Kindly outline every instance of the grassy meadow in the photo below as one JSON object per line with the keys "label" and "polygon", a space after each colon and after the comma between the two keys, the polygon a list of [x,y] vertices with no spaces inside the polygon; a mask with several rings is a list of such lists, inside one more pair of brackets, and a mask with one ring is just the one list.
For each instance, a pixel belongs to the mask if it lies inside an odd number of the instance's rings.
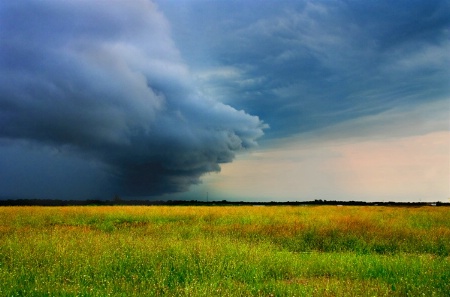
{"label": "grassy meadow", "polygon": [[365,206],[285,206],[263,207],[239,206],[214,207],[188,206],[86,206],[82,207],[0,207],[0,296],[448,296],[450,289],[450,207],[423,207],[413,208]]}

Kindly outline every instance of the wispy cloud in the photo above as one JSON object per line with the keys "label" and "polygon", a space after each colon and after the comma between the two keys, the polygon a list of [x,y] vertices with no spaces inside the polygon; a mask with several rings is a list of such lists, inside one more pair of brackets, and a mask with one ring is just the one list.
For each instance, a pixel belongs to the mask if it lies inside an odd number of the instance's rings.
{"label": "wispy cloud", "polygon": [[[222,100],[259,116],[272,126],[265,138],[275,138],[317,129],[355,118],[378,113],[405,105],[412,105],[446,99],[450,91],[448,62],[449,19],[450,7],[446,1],[380,1],[372,2],[350,1],[266,1],[262,4],[255,2],[207,2],[194,0],[185,2],[159,1],[160,5],[171,21],[179,43],[183,45],[183,55],[194,70],[217,69],[232,67],[240,75],[226,79],[219,77],[208,77],[204,84]],[[199,43],[187,42],[183,38],[187,32],[204,32],[196,39]],[[177,10],[179,6],[183,7],[183,19]]]}

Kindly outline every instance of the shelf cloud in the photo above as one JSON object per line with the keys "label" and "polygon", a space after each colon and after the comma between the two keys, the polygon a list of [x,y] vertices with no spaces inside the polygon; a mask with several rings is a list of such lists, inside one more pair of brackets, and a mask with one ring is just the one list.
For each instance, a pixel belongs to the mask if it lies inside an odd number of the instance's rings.
{"label": "shelf cloud", "polygon": [[256,140],[263,135],[263,129],[267,127],[259,118],[205,96],[198,88],[172,39],[168,21],[152,2],[142,0],[132,1],[119,0],[109,1],[7,1],[0,4],[0,135],[3,145],[10,143],[24,143],[53,148],[66,154],[73,154],[100,163],[114,185],[119,185],[121,194],[145,196],[184,191],[198,182],[203,174],[220,171],[220,164],[231,162],[238,151],[257,146]]}

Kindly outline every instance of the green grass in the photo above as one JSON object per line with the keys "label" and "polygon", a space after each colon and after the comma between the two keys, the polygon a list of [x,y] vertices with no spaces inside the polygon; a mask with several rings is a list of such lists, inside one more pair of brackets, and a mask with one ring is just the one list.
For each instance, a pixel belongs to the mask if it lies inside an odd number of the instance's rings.
{"label": "green grass", "polygon": [[139,207],[0,207],[0,296],[255,296],[447,296],[450,291],[450,209],[443,207],[401,208],[368,207]]}

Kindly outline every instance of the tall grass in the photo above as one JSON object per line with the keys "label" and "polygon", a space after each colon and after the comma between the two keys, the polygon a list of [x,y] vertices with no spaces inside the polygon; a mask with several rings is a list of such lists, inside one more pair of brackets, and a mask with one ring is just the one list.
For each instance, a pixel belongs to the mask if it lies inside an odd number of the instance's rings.
{"label": "tall grass", "polygon": [[402,208],[370,207],[336,207],[330,206],[308,207],[113,207],[0,207],[0,296],[253,296],[423,296],[446,296],[450,290],[450,210],[442,207]]}

